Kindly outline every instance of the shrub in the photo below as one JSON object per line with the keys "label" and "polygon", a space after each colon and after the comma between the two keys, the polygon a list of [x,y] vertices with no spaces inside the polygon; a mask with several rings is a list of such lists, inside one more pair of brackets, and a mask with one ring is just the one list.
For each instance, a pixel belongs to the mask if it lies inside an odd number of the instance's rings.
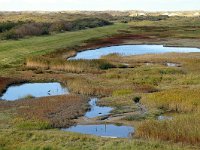
{"label": "shrub", "polygon": [[57,21],[52,23],[28,22],[18,22],[16,23],[12,22],[0,23],[0,34],[1,32],[3,33],[2,38],[5,39],[16,39],[23,38],[27,36],[35,36],[46,35],[50,33],[56,31],[54,32],[72,31],[90,28],[100,27],[102,26],[109,25],[113,24],[110,22],[102,19],[96,18],[82,18],[84,19],[79,19],[72,21]]}
{"label": "shrub", "polygon": [[61,21],[57,21],[59,22],[54,22],[50,25],[49,32],[54,32],[54,31],[58,32],[67,31],[71,31],[72,30],[72,26],[73,26],[71,22]]}
{"label": "shrub", "polygon": [[27,24],[23,24],[12,29],[4,33],[3,36],[6,39],[15,39],[22,38],[26,36],[36,36],[45,35],[49,34],[48,27],[49,25],[46,23],[25,23]]}
{"label": "shrub", "polygon": [[79,30],[88,28],[92,28],[99,27],[107,25],[111,25],[112,23],[108,21],[102,19],[96,18],[86,18],[82,19],[78,19],[72,22],[73,27],[71,28],[74,30]]}
{"label": "shrub", "polygon": [[135,103],[139,103],[141,99],[141,97],[137,96],[133,98],[133,100]]}
{"label": "shrub", "polygon": [[0,23],[0,33],[8,31],[13,28],[19,25],[23,24],[25,23],[20,21],[16,22],[6,21],[8,22],[4,22]]}

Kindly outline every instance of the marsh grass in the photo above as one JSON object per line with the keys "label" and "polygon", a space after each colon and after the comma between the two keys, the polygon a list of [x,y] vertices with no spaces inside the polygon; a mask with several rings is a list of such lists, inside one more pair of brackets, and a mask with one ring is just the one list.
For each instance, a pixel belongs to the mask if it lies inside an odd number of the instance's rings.
{"label": "marsh grass", "polygon": [[70,80],[67,81],[67,85],[69,86],[70,90],[71,90],[76,93],[85,95],[106,96],[111,95],[115,88],[111,86],[106,87],[106,86],[98,84],[96,81],[89,79],[78,77],[80,78],[74,78]]}
{"label": "marsh grass", "polygon": [[167,111],[183,113],[198,112],[200,111],[200,92],[199,88],[195,89],[187,89],[181,88],[183,89],[172,89],[154,93],[148,94],[146,97],[142,99],[142,103],[144,103],[147,107],[161,109]]}
{"label": "marsh grass", "polygon": [[152,120],[143,122],[137,129],[136,136],[149,139],[150,138],[168,141],[173,141],[178,143],[179,142],[191,144],[200,146],[199,144],[200,142],[200,130],[199,123],[200,125],[199,113],[197,113],[193,114],[181,115],[176,117],[171,120],[158,121]]}
{"label": "marsh grass", "polygon": [[52,128],[51,124],[47,121],[35,119],[30,119],[28,120],[23,118],[17,117],[19,118],[15,118],[12,123],[16,125],[14,126],[19,129],[26,130],[41,130],[50,129]]}
{"label": "marsh grass", "polygon": [[2,131],[0,135],[0,149],[6,149],[31,150],[36,150],[34,149],[43,150],[63,150],[70,149],[68,150],[86,149],[90,150],[94,149],[103,150],[114,150],[118,149],[121,150],[125,149],[138,150],[174,150],[189,150],[196,149],[191,147],[179,145],[157,141],[148,141],[124,139],[118,139],[100,138],[93,136],[83,135],[76,133],[71,133],[62,131],[54,130],[47,130],[43,131],[33,130],[24,132],[23,130],[9,130],[5,131]]}

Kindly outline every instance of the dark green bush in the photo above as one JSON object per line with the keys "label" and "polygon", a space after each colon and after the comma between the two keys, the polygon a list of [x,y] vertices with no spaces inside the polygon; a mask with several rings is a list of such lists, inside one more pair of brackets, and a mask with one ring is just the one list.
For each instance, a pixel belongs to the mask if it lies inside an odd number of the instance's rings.
{"label": "dark green bush", "polygon": [[139,103],[141,98],[140,96],[137,96],[133,98],[133,100],[135,103]]}
{"label": "dark green bush", "polygon": [[112,23],[108,21],[102,19],[96,18],[85,18],[83,19],[79,19],[72,22],[72,30],[78,30],[90,28],[100,27],[102,26],[111,25]]}
{"label": "dark green bush", "polygon": [[99,68],[103,70],[107,70],[108,69],[116,67],[112,64],[105,62],[101,64],[100,64]]}
{"label": "dark green bush", "polygon": [[6,21],[8,22],[4,22],[0,23],[0,33],[8,31],[17,26],[24,24],[24,22],[18,21],[20,22],[16,22]]}

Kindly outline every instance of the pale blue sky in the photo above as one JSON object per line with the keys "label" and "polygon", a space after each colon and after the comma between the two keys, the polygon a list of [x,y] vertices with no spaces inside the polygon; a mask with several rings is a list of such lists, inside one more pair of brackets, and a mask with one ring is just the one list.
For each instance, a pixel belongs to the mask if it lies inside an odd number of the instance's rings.
{"label": "pale blue sky", "polygon": [[155,11],[159,11],[166,10],[164,11],[183,10],[200,10],[200,0],[0,0],[0,11],[14,11],[35,10],[51,11],[72,10],[138,10]]}

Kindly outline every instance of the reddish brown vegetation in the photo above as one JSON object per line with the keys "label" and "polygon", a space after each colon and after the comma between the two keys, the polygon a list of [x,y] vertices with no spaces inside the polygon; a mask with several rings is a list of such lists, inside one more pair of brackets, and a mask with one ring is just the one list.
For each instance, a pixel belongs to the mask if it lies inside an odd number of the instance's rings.
{"label": "reddish brown vegetation", "polygon": [[127,40],[138,40],[147,39],[151,39],[151,37],[145,35],[133,34],[125,33],[125,30],[124,33],[120,34],[113,35],[112,37],[104,38],[101,39],[95,38],[85,41],[86,44],[82,46],[79,46],[77,45],[73,47],[69,47],[65,49],[58,49],[58,50],[47,55],[46,56],[50,57],[55,58],[55,56],[59,56],[63,57],[63,54],[65,58],[67,58],[72,57],[76,55],[76,52],[85,51],[83,50],[92,49],[97,49],[95,48],[110,46],[122,44]]}
{"label": "reddish brown vegetation", "polygon": [[29,120],[30,119],[35,119],[43,121],[47,121],[53,127],[61,128],[62,127],[67,127],[75,123],[71,120],[73,119],[84,114],[87,109],[87,102],[86,98],[74,95],[64,95],[62,96],[46,97],[42,98],[32,99],[27,99],[15,101],[12,102],[0,101],[0,109],[4,108],[13,108],[17,109],[17,114],[22,117]]}
{"label": "reddish brown vegetation", "polygon": [[83,46],[79,49],[81,50],[90,49],[101,47],[104,47],[114,45],[123,44],[123,41],[127,40],[131,40],[146,39],[150,39],[150,37],[144,35],[134,34],[118,34],[116,35],[112,36],[114,37],[110,37],[102,39],[94,39],[86,41],[86,43],[89,43],[85,46]]}
{"label": "reddish brown vegetation", "polygon": [[135,92],[144,93],[151,93],[159,91],[154,87],[150,85],[141,85],[135,84],[134,87]]}

